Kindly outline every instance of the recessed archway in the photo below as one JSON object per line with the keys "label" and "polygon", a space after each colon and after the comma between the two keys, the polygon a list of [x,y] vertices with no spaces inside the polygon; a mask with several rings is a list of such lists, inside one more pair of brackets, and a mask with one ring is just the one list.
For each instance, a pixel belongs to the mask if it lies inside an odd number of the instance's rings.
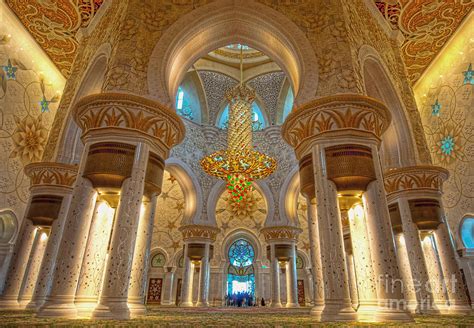
{"label": "recessed archway", "polygon": [[415,165],[417,156],[414,138],[411,132],[412,130],[406,112],[403,107],[401,99],[396,90],[389,74],[387,74],[388,70],[384,67],[383,62],[376,50],[368,46],[363,46],[359,52],[359,60],[361,64],[364,81],[367,95],[380,100],[387,105],[390,110],[392,116],[392,120],[390,125],[383,137],[381,156],[386,169],[391,168]]}
{"label": "recessed archway", "polygon": [[[203,6],[180,18],[166,31],[154,48],[148,66],[148,86],[150,96],[165,104],[172,105],[178,87],[189,67],[198,59],[215,49],[234,43],[239,43],[248,45],[263,52],[271,58],[282,68],[289,78],[296,96],[295,103],[304,102],[312,99],[315,92],[318,79],[316,58],[311,45],[302,31],[291,21],[283,15],[265,5],[248,0],[239,1],[223,0]],[[239,11],[239,15],[234,14]]]}

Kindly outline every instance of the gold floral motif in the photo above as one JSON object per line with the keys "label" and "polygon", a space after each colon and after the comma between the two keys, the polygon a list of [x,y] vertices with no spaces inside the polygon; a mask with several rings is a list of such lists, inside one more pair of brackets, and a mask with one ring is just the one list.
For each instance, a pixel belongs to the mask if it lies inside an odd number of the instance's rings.
{"label": "gold floral motif", "polygon": [[387,196],[397,192],[413,190],[432,190],[441,193],[442,184],[448,177],[448,171],[442,168],[433,166],[416,166],[412,167],[407,167],[399,169],[392,169],[385,173],[384,178],[384,183]]}
{"label": "gold floral motif", "polygon": [[14,149],[10,155],[10,158],[14,158],[19,157],[23,164],[25,164],[40,160],[47,140],[48,132],[42,122],[42,116],[40,115],[35,118],[29,115],[28,115],[21,119],[14,115],[15,122],[17,126],[12,136],[12,139],[14,143]]}
{"label": "gold floral motif", "polygon": [[239,202],[235,201],[232,197],[226,197],[227,207],[226,205],[226,210],[231,213],[232,216],[241,219],[248,217],[252,218],[259,209],[258,202],[256,198],[254,193],[250,192],[245,195],[243,199]]}
{"label": "gold floral motif", "polygon": [[261,233],[264,235],[265,239],[267,242],[273,240],[297,240],[299,235],[303,230],[297,227],[289,226],[275,226],[273,227],[266,227],[261,229]]}
{"label": "gold floral motif", "polygon": [[137,130],[145,133],[161,141],[169,148],[179,143],[183,140],[185,131],[183,123],[176,113],[169,109],[151,100],[142,97],[117,93],[100,93],[102,94],[91,95],[80,100],[74,109],[75,120],[81,127],[84,133],[92,129],[112,127],[123,129]]}
{"label": "gold floral motif", "polygon": [[284,138],[291,146],[296,147],[304,140],[327,131],[332,131],[346,129],[359,130],[372,133],[379,139],[388,126],[391,118],[388,109],[381,103],[376,100],[366,96],[358,95],[342,95],[320,98],[303,105],[292,112],[287,118],[282,128]]}
{"label": "gold floral motif", "polygon": [[54,185],[68,187],[68,188],[72,187],[76,179],[77,173],[77,166],[59,163],[39,162],[41,163],[31,163],[25,167],[25,171],[26,175],[30,178],[30,186],[43,185]]}
{"label": "gold floral motif", "polygon": [[212,241],[216,241],[216,237],[220,230],[219,228],[211,226],[199,225],[184,225],[179,228],[179,229],[183,235],[183,239],[185,240],[190,239],[207,239]]}

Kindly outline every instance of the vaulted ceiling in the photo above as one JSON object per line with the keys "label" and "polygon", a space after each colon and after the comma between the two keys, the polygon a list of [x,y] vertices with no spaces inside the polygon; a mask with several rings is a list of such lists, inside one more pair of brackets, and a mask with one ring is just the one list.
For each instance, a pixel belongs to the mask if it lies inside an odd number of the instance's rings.
{"label": "vaulted ceiling", "polygon": [[[410,80],[415,82],[461,23],[463,19],[474,7],[474,2],[469,0],[373,0],[383,17],[391,24],[392,28],[400,30],[405,38],[402,48],[404,60],[407,68]],[[5,0],[9,6],[66,77],[70,74],[72,64],[78,45],[76,34],[80,28],[88,26],[98,9],[106,0]]]}

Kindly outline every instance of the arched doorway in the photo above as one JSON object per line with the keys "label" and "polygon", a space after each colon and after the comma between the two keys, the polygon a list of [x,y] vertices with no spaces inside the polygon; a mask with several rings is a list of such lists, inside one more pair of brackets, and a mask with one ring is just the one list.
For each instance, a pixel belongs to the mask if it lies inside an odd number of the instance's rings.
{"label": "arched doorway", "polygon": [[228,305],[232,305],[241,306],[247,304],[247,305],[255,300],[255,272],[254,268],[255,256],[255,252],[253,247],[246,239],[237,239],[230,247],[228,253],[229,262],[227,274],[227,293]]}

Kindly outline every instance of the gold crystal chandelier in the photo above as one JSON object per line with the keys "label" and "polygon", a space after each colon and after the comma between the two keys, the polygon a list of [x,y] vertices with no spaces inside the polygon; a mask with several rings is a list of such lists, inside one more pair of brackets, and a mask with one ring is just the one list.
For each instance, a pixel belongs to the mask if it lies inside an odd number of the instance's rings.
{"label": "gold crystal chandelier", "polygon": [[203,158],[200,163],[204,171],[210,175],[225,180],[227,189],[233,200],[239,202],[243,200],[246,194],[253,190],[252,185],[252,181],[265,178],[274,172],[276,168],[276,160],[263,153],[254,150],[252,144],[252,109],[251,105],[255,98],[255,92],[246,86],[243,82],[243,56],[241,47],[240,60],[240,84],[226,93],[226,97],[230,103],[228,130],[227,138],[228,142],[227,149],[215,152]]}

